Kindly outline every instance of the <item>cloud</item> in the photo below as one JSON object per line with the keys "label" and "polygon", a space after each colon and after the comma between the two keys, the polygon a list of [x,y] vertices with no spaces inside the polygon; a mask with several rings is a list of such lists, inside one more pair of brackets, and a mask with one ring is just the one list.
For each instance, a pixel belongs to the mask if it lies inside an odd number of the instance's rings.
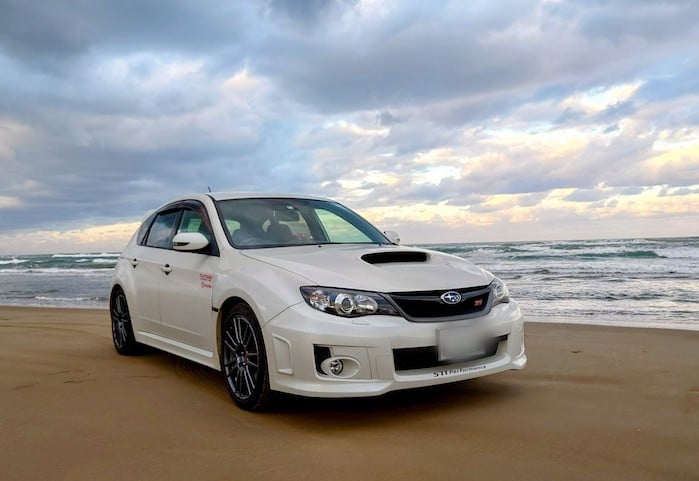
{"label": "cloud", "polygon": [[668,40],[676,38],[678,31],[687,33],[696,32],[697,24],[693,21],[699,14],[699,8],[696,3],[689,0],[683,0],[668,2],[647,2],[639,3],[632,0],[627,0],[611,3],[600,2],[592,4],[581,1],[554,3],[550,4],[550,10],[555,13],[576,18],[579,30],[585,35],[597,39],[606,39],[614,44],[628,39],[649,41]]}
{"label": "cloud", "polygon": [[199,54],[232,42],[239,41],[249,16],[255,15],[256,8],[249,9],[243,4],[234,8],[226,2],[205,0],[195,3],[182,0],[158,0],[113,2],[102,0],[77,3],[70,0],[56,0],[48,3],[38,0],[3,0],[0,24],[0,41],[2,48],[8,55],[36,68],[43,69],[58,75],[69,72],[71,64],[88,55],[99,51],[104,56],[136,51],[180,52],[186,55]]}
{"label": "cloud", "polygon": [[[605,192],[604,190],[590,189],[576,189],[566,196],[564,200],[575,202],[597,202],[607,199],[609,196],[609,192]],[[604,203],[599,203],[599,205],[604,205]]]}
{"label": "cloud", "polygon": [[377,114],[377,120],[379,124],[383,127],[389,127],[403,122],[403,120],[393,115],[385,110]]}
{"label": "cloud", "polygon": [[[451,226],[456,221],[505,236],[508,223],[521,227],[516,235],[561,236],[557,222],[570,221],[570,235],[599,232],[594,219],[624,219],[619,225],[638,225],[666,210],[668,221],[699,211],[696,194],[699,172],[699,5],[690,1],[598,2],[533,0],[500,2],[330,1],[297,2],[272,0],[246,2],[145,0],[138,2],[0,1],[0,232],[18,237],[24,232],[66,232],[93,226],[135,222],[146,210],[189,191],[222,190],[287,191],[331,196],[416,233],[428,232],[420,223]],[[683,222],[687,234],[697,234],[692,222]]]}
{"label": "cloud", "polygon": [[302,28],[311,28],[317,26],[321,21],[326,20],[332,15],[342,15],[345,10],[350,7],[356,7],[359,2],[352,0],[307,0],[303,2],[299,2],[294,0],[270,0],[268,3],[268,12],[273,18],[290,20]]}

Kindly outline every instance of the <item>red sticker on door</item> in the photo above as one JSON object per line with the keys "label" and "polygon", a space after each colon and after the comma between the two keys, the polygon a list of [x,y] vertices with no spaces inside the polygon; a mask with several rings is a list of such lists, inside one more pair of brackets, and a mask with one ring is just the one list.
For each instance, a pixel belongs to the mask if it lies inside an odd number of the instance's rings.
{"label": "red sticker on door", "polygon": [[200,284],[201,288],[209,288],[209,289],[213,287],[213,278],[212,274],[200,273]]}

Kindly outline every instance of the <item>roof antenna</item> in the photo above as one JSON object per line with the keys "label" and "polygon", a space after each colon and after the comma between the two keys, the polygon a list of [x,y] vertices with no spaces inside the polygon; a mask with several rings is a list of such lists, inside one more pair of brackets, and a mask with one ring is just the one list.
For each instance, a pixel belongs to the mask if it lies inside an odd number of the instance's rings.
{"label": "roof antenna", "polygon": [[211,194],[212,190],[210,186],[207,186],[209,194],[210,192]]}

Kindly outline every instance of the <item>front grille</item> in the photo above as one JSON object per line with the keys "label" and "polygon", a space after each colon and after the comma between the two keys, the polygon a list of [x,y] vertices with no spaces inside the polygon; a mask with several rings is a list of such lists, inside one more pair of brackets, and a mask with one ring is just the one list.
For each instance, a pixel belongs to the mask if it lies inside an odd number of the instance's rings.
{"label": "front grille", "polygon": [[458,318],[462,319],[479,316],[487,313],[490,290],[488,285],[471,288],[452,289],[461,295],[461,301],[455,304],[448,304],[440,298],[446,291],[430,291],[391,293],[387,294],[410,320],[441,318]]}
{"label": "front grille", "polygon": [[441,361],[439,360],[438,349],[436,346],[431,346],[412,348],[393,349],[393,353],[395,368],[396,371],[404,371],[431,368],[490,357],[496,354],[500,342],[507,340],[508,335],[503,335],[486,341],[486,346],[485,353],[481,355],[473,357],[466,357],[461,359]]}

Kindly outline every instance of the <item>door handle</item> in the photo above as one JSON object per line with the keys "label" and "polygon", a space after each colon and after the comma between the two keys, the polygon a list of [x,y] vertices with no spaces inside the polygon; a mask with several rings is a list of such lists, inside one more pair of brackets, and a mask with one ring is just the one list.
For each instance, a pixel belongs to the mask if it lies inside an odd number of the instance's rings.
{"label": "door handle", "polygon": [[172,267],[168,264],[165,264],[167,265],[161,267],[161,269],[167,276],[172,271]]}
{"label": "door handle", "polygon": [[139,264],[138,260],[136,258],[129,260],[129,261],[133,268],[136,268]]}

